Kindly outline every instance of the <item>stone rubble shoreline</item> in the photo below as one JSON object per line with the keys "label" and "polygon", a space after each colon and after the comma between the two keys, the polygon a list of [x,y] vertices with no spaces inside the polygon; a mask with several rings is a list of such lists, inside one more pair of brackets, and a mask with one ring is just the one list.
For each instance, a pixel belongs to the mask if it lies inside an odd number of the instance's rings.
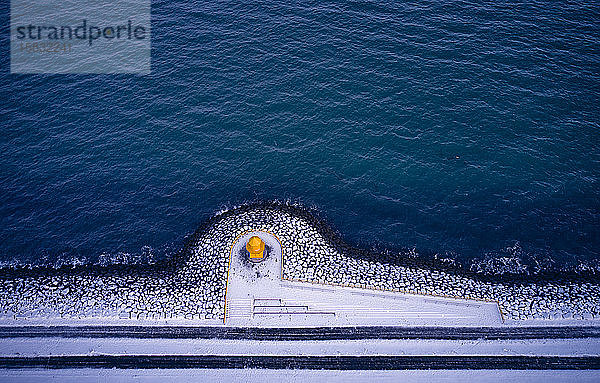
{"label": "stone rubble shoreline", "polygon": [[600,319],[600,283],[593,279],[562,277],[558,278],[493,276],[480,275],[455,267],[445,267],[401,254],[375,254],[346,245],[328,226],[302,207],[275,202],[242,206],[216,215],[198,229],[179,253],[170,258],[151,265],[125,265],[64,267],[59,269],[40,267],[29,269],[0,268],[0,319],[41,318],[57,318],[76,319],[89,318],[223,320],[230,250],[237,237],[249,231],[262,230],[275,234],[281,242],[283,255],[283,279],[304,282],[375,289],[408,293],[497,302],[504,319],[517,321],[533,319],[559,320]]}

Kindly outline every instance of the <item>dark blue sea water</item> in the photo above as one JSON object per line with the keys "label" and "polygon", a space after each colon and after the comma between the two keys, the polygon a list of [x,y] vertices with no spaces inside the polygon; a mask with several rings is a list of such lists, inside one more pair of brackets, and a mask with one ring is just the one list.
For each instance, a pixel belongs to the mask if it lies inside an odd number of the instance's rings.
{"label": "dark blue sea water", "polygon": [[152,3],[152,73],[148,75],[17,75],[9,73],[8,4],[2,2],[0,180],[0,261],[26,263],[145,259],[165,256],[181,245],[185,236],[216,211],[252,200],[290,200],[315,208],[350,242],[366,247],[414,248],[425,256],[445,256],[464,262],[506,263],[521,268],[598,266],[600,258],[600,10],[595,1],[432,1],[410,2],[368,1],[201,1],[157,0]]}

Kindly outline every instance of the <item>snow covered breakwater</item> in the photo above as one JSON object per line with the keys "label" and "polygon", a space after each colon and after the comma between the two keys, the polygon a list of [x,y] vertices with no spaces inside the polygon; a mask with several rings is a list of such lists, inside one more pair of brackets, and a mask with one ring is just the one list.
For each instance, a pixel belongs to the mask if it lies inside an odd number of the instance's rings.
{"label": "snow covered breakwater", "polygon": [[397,254],[378,255],[352,248],[344,244],[328,227],[302,208],[275,203],[243,206],[220,214],[210,219],[194,234],[181,252],[170,259],[151,265],[86,266],[71,268],[0,269],[0,316],[7,318],[102,318],[220,320],[224,317],[226,288],[230,251],[237,237],[249,231],[260,230],[272,233],[281,241],[283,255],[282,278],[302,282],[337,285],[497,302],[505,319],[600,319],[600,284],[596,281],[586,281],[581,278],[572,279],[514,278],[483,276],[461,270],[432,265],[425,261]]}

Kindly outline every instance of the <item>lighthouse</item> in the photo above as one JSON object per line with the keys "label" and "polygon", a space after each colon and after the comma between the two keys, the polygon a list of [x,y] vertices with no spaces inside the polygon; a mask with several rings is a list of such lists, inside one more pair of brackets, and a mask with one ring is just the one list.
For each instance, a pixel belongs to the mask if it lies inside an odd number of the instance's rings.
{"label": "lighthouse", "polygon": [[248,241],[246,245],[246,249],[249,255],[249,260],[253,262],[260,262],[264,259],[265,255],[265,243],[262,239],[257,236],[252,236]]}

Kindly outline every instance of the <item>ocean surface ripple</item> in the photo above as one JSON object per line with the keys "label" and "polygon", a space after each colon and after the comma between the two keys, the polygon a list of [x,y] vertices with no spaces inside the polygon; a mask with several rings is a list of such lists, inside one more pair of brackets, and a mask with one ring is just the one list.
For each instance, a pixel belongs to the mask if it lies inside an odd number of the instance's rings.
{"label": "ocean surface ripple", "polygon": [[[290,200],[318,210],[350,243],[369,248],[412,249],[425,256],[446,257],[481,271],[524,271],[554,268],[600,269],[600,50],[600,11],[595,1],[533,1],[525,3],[490,1],[413,2],[355,1],[268,2],[155,0],[152,4],[152,73],[148,75],[10,75],[7,34],[3,34],[0,81],[3,133],[0,140],[0,263],[138,262],[164,257],[180,247],[185,236],[216,211],[250,201]],[[1,4],[2,25],[8,25],[9,5]]]}

